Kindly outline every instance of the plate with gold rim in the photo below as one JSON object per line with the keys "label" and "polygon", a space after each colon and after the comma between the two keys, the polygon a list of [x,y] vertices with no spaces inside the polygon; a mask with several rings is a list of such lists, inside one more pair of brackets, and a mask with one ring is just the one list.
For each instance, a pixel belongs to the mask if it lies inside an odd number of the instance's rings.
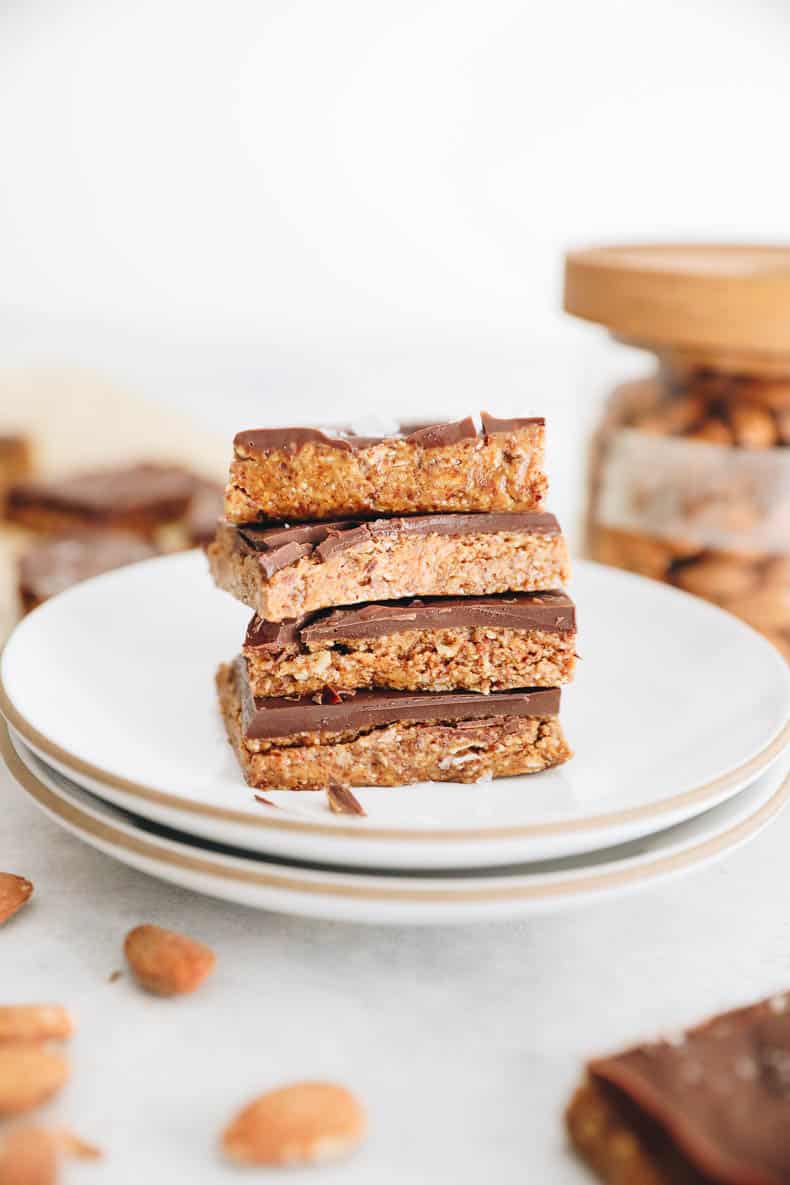
{"label": "plate with gold rim", "polygon": [[581,661],[576,682],[563,691],[562,722],[576,755],[569,763],[544,773],[472,785],[448,783],[356,791],[368,817],[332,816],[323,794],[266,791],[275,806],[260,805],[245,784],[224,735],[215,700],[214,669],[235,654],[250,612],[212,586],[201,552],[152,559],[80,584],[41,606],[19,624],[6,645],[0,667],[0,711],[29,747],[50,764],[104,799],[155,821],[213,840],[290,858],[373,867],[469,867],[566,856],[626,841],[686,820],[736,794],[768,768],[790,741],[790,667],[764,639],[729,614],[678,590],[600,565],[578,561],[571,590],[579,608]]}
{"label": "plate with gold rim", "polygon": [[742,793],[674,827],[607,849],[573,857],[508,866],[446,871],[417,871],[347,868],[290,861],[193,837],[134,816],[93,795],[37,758],[21,739],[5,731],[0,746],[12,776],[51,819],[84,842],[127,865],[181,887],[259,909],[334,920],[382,924],[437,924],[503,920],[552,912],[612,898],[691,871],[723,857],[749,841],[781,813],[790,796],[790,777],[785,757]]}

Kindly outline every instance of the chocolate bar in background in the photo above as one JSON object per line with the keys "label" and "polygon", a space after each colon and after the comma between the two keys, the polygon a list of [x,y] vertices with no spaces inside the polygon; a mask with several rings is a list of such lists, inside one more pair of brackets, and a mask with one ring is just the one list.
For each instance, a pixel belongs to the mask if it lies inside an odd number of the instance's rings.
{"label": "chocolate bar in background", "polygon": [[790,995],[780,994],[753,1005],[721,1014],[686,1032],[589,1062],[587,1077],[570,1102],[566,1117],[571,1141],[602,1181],[617,1185],[761,1185],[782,1185],[790,1180]]}
{"label": "chocolate bar in background", "polygon": [[18,559],[18,590],[22,611],[28,612],[49,598],[81,581],[144,559],[150,558],[158,553],[149,542],[128,531],[104,530],[87,530],[43,539],[34,542]]}

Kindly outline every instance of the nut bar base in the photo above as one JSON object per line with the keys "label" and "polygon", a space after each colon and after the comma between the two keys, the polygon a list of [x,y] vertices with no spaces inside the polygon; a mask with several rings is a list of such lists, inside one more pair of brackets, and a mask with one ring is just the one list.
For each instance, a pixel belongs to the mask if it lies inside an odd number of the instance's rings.
{"label": "nut bar base", "polygon": [[565,1114],[572,1144],[603,1181],[619,1185],[774,1185],[790,1179],[790,995],[781,995],[718,1016],[684,1033],[590,1062],[587,1079],[578,1087]]}
{"label": "nut bar base", "polygon": [[567,581],[569,565],[566,545],[554,516],[543,513],[422,516],[275,529],[245,528],[222,522],[207,553],[214,582],[254,610],[263,620],[278,622],[334,606],[418,596],[475,596],[512,591],[530,591],[555,588]]}
{"label": "nut bar base", "polygon": [[243,689],[239,687],[239,663],[219,668],[217,683],[221,709],[230,742],[234,748],[249,786],[265,789],[318,790],[336,784],[355,786],[394,786],[426,781],[473,782],[495,777],[537,772],[566,761],[571,755],[557,716],[539,717],[500,716],[452,723],[438,721],[416,722],[400,721],[371,729],[340,734],[300,734],[297,743],[263,745],[244,736],[242,701]]}
{"label": "nut bar base", "polygon": [[227,520],[242,523],[265,519],[298,521],[370,514],[540,510],[548,487],[543,467],[545,424],[542,419],[498,420],[483,413],[480,433],[471,418],[453,423],[426,426],[385,438],[364,438],[349,432],[326,432],[309,428],[264,429],[241,432],[236,437],[225,501]]}
{"label": "nut bar base", "polygon": [[710,1181],[699,1175],[681,1158],[673,1147],[657,1138],[655,1131],[616,1101],[600,1084],[588,1080],[577,1089],[566,1112],[566,1122],[571,1140],[578,1153],[601,1180],[609,1185],[711,1185]]}
{"label": "nut bar base", "polygon": [[269,623],[255,616],[250,623],[243,648],[251,690],[255,697],[300,695],[330,687],[346,689],[377,687],[441,692],[462,689],[484,693],[522,687],[555,687],[571,681],[575,665],[575,613],[572,601],[561,592],[478,598],[443,598],[426,601],[388,602],[321,613],[302,622]]}

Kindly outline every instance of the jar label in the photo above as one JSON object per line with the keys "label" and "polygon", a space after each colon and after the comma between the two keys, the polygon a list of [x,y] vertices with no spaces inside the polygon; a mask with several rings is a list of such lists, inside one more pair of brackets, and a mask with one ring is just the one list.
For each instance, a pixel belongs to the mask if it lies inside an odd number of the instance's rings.
{"label": "jar label", "polygon": [[602,526],[660,537],[681,539],[702,549],[775,553],[790,552],[790,448],[745,449],[676,437],[657,436],[626,427],[611,434],[607,442],[594,521]]}

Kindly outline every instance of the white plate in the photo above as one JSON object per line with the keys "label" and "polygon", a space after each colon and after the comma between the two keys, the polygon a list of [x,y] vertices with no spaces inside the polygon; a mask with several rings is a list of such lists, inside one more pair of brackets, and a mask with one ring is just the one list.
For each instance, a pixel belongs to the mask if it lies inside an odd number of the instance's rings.
{"label": "white plate", "polygon": [[648,837],[586,856],[468,872],[417,874],[365,872],[280,861],[163,829],[147,820],[140,820],[94,796],[43,763],[18,737],[11,740],[4,730],[0,744],[11,773],[51,818],[92,846],[129,865],[167,881],[209,895],[261,909],[343,921],[399,924],[460,923],[499,920],[548,912],[622,894],[719,858],[756,835],[782,808],[790,795],[790,780],[785,759],[740,794],[686,822]]}
{"label": "white plate", "polygon": [[46,760],[109,800],[164,823],[225,842],[280,855],[340,864],[410,867],[470,866],[560,856],[621,842],[692,816],[743,788],[775,758],[790,738],[790,670],[771,645],[732,616],[667,586],[594,564],[578,563],[572,590],[579,606],[581,660],[577,682],[563,693],[563,721],[577,756],[560,769],[473,786],[450,784],[359,791],[368,819],[333,817],[322,794],[267,792],[278,808],[257,805],[223,736],[212,681],[216,665],[236,652],[250,613],[213,587],[200,552],[151,560],[80,584],[36,610],[19,625],[6,645],[0,669],[3,713],[28,744]]}

